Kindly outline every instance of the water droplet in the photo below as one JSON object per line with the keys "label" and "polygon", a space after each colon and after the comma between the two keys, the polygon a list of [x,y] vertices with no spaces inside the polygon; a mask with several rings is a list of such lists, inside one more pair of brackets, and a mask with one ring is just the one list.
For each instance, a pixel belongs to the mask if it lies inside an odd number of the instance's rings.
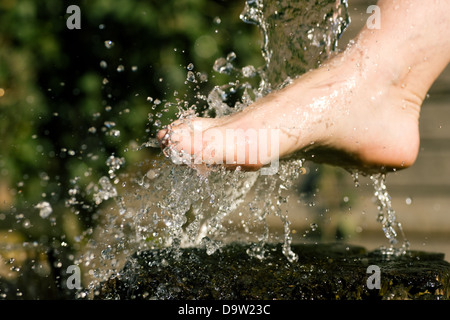
{"label": "water droplet", "polygon": [[119,65],[116,70],[118,71],[116,72],[122,72],[126,69],[125,68],[123,65]]}
{"label": "water droplet", "polygon": [[158,177],[159,174],[157,170],[153,169],[149,170],[146,174],[146,177],[151,180],[152,180]]}
{"label": "water droplet", "polygon": [[104,69],[107,68],[107,62],[103,60],[100,62],[100,67]]}
{"label": "water droplet", "polygon": [[197,73],[197,76],[200,80],[200,82],[207,82],[208,80],[208,75],[205,73],[199,73],[201,72]]}
{"label": "water droplet", "polygon": [[194,64],[193,63],[189,63],[187,67],[187,70],[192,71],[194,68]]}
{"label": "water droplet", "polygon": [[232,64],[229,63],[225,58],[221,57],[221,58],[216,59],[213,66],[213,70],[220,73],[225,74],[229,74],[232,72],[233,68]]}
{"label": "water droplet", "polygon": [[357,187],[361,186],[360,185],[359,178],[359,172],[356,171],[352,173],[352,177],[354,182],[354,186]]}
{"label": "water droplet", "polygon": [[412,203],[412,198],[408,197],[405,199],[405,201],[407,205],[411,205]]}
{"label": "water droplet", "polygon": [[187,79],[186,80],[190,82],[196,82],[195,75],[192,71],[188,71],[187,75]]}
{"label": "water droplet", "polygon": [[109,40],[106,40],[104,43],[106,48],[109,49],[110,49],[115,45],[113,41]]}
{"label": "water droplet", "polygon": [[110,131],[110,136],[117,137],[119,137],[121,133],[120,130],[117,130],[115,129]]}
{"label": "water droplet", "polygon": [[105,200],[108,200],[109,198],[113,198],[117,196],[117,191],[113,185],[111,183],[109,178],[105,176],[104,176],[99,179],[100,190],[96,193],[94,195],[94,200],[97,205],[101,203]]}
{"label": "water droplet", "polygon": [[112,121],[105,121],[104,124],[107,128],[111,128],[116,126],[116,123]]}
{"label": "water droplet", "polygon": [[227,55],[226,60],[230,62],[231,62],[235,60],[236,59],[236,55],[235,52],[231,52]]}
{"label": "water droplet", "polygon": [[53,211],[51,206],[49,202],[45,201],[38,203],[35,207],[35,208],[40,210],[39,213],[40,217],[43,218],[47,218],[52,212]]}
{"label": "water droplet", "polygon": [[219,243],[221,242],[212,240],[208,237],[204,237],[202,240],[202,243],[205,247],[207,255],[211,255],[219,249],[221,244]]}
{"label": "water droplet", "polygon": [[109,246],[105,249],[101,251],[101,255],[103,259],[110,259],[111,257],[111,253],[112,249],[111,246],[107,245]]}
{"label": "water droplet", "polygon": [[243,76],[248,78],[252,77],[256,75],[256,70],[254,66],[250,65],[242,68],[242,74]]}

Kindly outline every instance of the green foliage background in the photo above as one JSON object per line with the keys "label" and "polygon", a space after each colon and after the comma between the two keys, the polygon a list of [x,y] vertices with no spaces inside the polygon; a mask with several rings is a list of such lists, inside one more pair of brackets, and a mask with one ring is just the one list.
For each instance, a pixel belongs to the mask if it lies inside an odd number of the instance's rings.
{"label": "green foliage background", "polygon": [[[212,71],[214,60],[236,50],[238,64],[261,65],[259,30],[254,26],[243,23],[238,17],[244,6],[244,0],[149,0],[145,1],[127,0],[66,1],[56,0],[0,0],[0,87],[3,91],[0,102],[0,229],[22,231],[29,240],[64,237],[63,225],[54,222],[67,217],[67,208],[64,204],[70,189],[77,184],[87,184],[107,174],[106,158],[112,154],[125,158],[127,164],[139,162],[159,151],[147,149],[140,152],[129,152],[143,143],[158,130],[149,119],[149,113],[155,114],[166,108],[161,119],[163,125],[176,118],[178,109],[173,105],[165,106],[162,102],[154,111],[148,97],[165,101],[186,100],[188,105],[195,102],[192,86],[186,85],[186,65],[193,63],[195,72],[207,73],[208,81],[201,84],[201,91],[207,92],[209,87],[224,83],[224,77]],[[81,10],[81,30],[69,30],[66,25],[68,5],[77,4]],[[53,223],[43,222],[34,206],[43,199],[53,205]],[[81,205],[72,221],[87,229],[93,222],[92,214]],[[116,123],[113,129],[121,131],[119,137],[112,136],[107,123]],[[104,43],[109,40],[115,45],[109,50]],[[118,66],[123,66],[124,72],[117,72]],[[99,66],[103,60],[107,68]],[[81,199],[80,204],[86,203],[87,199]]]}

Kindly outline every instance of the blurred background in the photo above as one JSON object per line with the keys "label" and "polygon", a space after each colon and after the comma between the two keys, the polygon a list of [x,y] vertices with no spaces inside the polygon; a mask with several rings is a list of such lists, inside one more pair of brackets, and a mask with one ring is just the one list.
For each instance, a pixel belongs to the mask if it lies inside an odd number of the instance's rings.
{"label": "blurred background", "polygon": [[[215,60],[235,50],[237,66],[262,65],[261,36],[256,26],[244,23],[238,18],[244,7],[244,0],[106,0],[84,1],[36,0],[0,0],[0,298],[28,298],[43,297],[44,290],[46,298],[71,296],[72,292],[62,292],[58,283],[62,277],[60,268],[83,246],[80,236],[91,233],[97,222],[94,199],[87,191],[91,182],[108,174],[107,160],[111,154],[121,160],[124,168],[155,156],[160,150],[148,148],[135,151],[161,128],[176,118],[177,104],[181,99],[188,105],[198,101],[196,94],[225,83],[227,79],[211,69]],[[396,211],[413,249],[444,252],[448,261],[450,253],[450,72],[448,68],[433,87],[424,105],[421,123],[422,145],[418,161],[412,168],[387,175],[387,185]],[[295,236],[305,235],[304,230],[313,222],[318,224],[308,237],[326,241],[343,240],[373,249],[387,244],[376,217],[377,210],[373,200],[373,189],[368,178],[360,177],[360,185],[357,189],[350,174],[338,168],[311,164],[304,179],[293,192],[301,196],[303,204],[292,208],[290,215]],[[363,25],[369,16],[365,9],[375,1],[349,0],[349,12],[352,22],[340,41],[339,48],[343,49]],[[73,3],[81,7],[81,30],[66,28],[67,7]],[[207,80],[196,84],[185,83],[188,68]],[[42,212],[47,201],[51,207],[51,212]],[[26,261],[35,261],[28,272]]]}
{"label": "blurred background", "polygon": [[[23,288],[30,278],[25,277],[25,261],[41,259],[39,275],[49,280],[38,287],[50,287],[47,297],[58,296],[58,282],[64,259],[72,257],[82,245],[80,235],[92,233],[97,221],[94,199],[85,191],[89,184],[108,174],[110,167],[105,164],[109,156],[114,155],[125,167],[153,157],[160,150],[148,148],[134,152],[163,126],[176,119],[177,103],[181,98],[188,106],[196,101],[195,92],[224,83],[225,78],[211,69],[216,58],[225,56],[235,48],[239,48],[238,64],[261,64],[259,32],[255,26],[243,23],[238,17],[244,6],[244,1],[178,0],[163,1],[111,0],[86,1],[35,0],[0,0],[0,298],[34,296]],[[71,14],[66,13],[67,6],[77,4],[81,10],[81,29],[68,30],[65,22]],[[193,72],[200,72],[205,81],[194,85],[185,83],[188,65]]]}
{"label": "blurred background", "polygon": [[[177,108],[171,104],[179,97],[188,102],[197,100],[190,93],[191,87],[185,84],[187,67],[191,63],[210,78],[201,86],[210,87],[223,81],[218,73],[211,76],[214,60],[239,47],[239,58],[243,64],[260,60],[258,32],[254,27],[241,22],[238,17],[243,8],[243,1],[212,1],[194,0],[172,1],[85,1],[80,3],[82,21],[80,30],[69,30],[66,26],[66,9],[69,4],[61,1],[27,1],[1,0],[0,5],[0,64],[1,111],[0,210],[26,210],[42,200],[55,203],[66,198],[68,190],[72,188],[74,178],[89,181],[96,180],[107,172],[106,157],[112,154],[125,158],[125,162],[135,162],[146,157],[145,152],[135,153],[128,151],[142,144],[163,125],[174,119]],[[80,218],[82,223],[89,222],[90,213]],[[6,224],[9,214],[3,213],[2,220]],[[149,119],[149,113],[154,114],[154,119]]]}

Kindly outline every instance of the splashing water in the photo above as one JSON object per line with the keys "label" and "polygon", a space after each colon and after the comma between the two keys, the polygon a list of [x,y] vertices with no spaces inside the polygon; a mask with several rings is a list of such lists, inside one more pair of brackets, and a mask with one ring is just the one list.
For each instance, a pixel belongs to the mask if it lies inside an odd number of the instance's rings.
{"label": "splashing water", "polygon": [[[108,176],[101,177],[97,183],[89,185],[86,191],[92,195],[101,219],[98,229],[88,229],[84,235],[88,241],[82,253],[74,262],[89,270],[89,289],[95,288],[98,283],[117,274],[127,257],[136,251],[157,248],[170,248],[175,256],[179,253],[179,248],[193,246],[204,247],[209,255],[221,249],[223,242],[240,240],[253,243],[247,251],[249,255],[263,259],[266,254],[264,245],[270,241],[283,242],[282,251],[290,262],[298,261],[298,257],[291,249],[292,237],[287,207],[290,189],[304,172],[302,159],[281,160],[276,175],[263,175],[259,172],[242,172],[238,166],[233,172],[220,167],[201,172],[188,166],[173,165],[183,161],[184,154],[180,154],[169,146],[158,157],[138,166],[134,176],[122,176],[118,173],[125,163],[123,159],[112,155],[105,161],[109,169]],[[260,67],[250,65],[239,68],[234,65],[236,53],[232,52],[225,57],[218,58],[212,67],[215,72],[229,75],[236,80],[214,88],[206,94],[198,94],[198,99],[207,103],[208,109],[200,116],[211,117],[221,117],[241,110],[267,94],[288,84],[296,77],[320,64],[334,51],[339,37],[349,23],[346,0],[302,1],[247,0],[240,18],[245,22],[257,25],[261,31],[263,41],[261,51],[265,64]],[[379,220],[390,243],[395,244],[398,231],[402,233],[401,224],[397,222],[384,183],[384,175],[372,177],[376,197],[379,202]],[[199,113],[181,100],[178,104],[180,119],[188,124]],[[283,227],[282,239],[271,233],[267,219],[271,215],[279,218]],[[188,64],[185,83],[193,83],[206,80],[201,74],[194,72],[194,64]],[[154,137],[137,148],[159,148],[160,144]],[[76,186],[68,206],[76,204],[75,195],[80,190]],[[164,102],[149,97],[148,101],[156,106]],[[106,48],[111,49],[115,43],[105,41]],[[253,87],[250,82],[256,78],[258,85]],[[156,120],[153,124],[157,127],[161,124]],[[312,224],[310,229],[315,230],[316,226]],[[110,130],[114,125],[108,124]]]}
{"label": "splashing water", "polygon": [[[263,81],[261,88],[263,95],[272,88],[278,88],[289,83],[291,79],[316,67],[323,61],[335,50],[339,37],[348,25],[350,21],[347,12],[347,0],[311,1],[296,1],[284,0],[278,1],[248,0],[245,4],[245,9],[240,18],[245,22],[258,25],[262,33],[263,43],[261,51],[265,61]],[[278,41],[270,41],[275,38]]]}
{"label": "splashing water", "polygon": [[[244,22],[256,24],[261,31],[263,40],[261,51],[266,64],[259,68],[250,65],[239,69],[233,65],[237,53],[231,52],[225,57],[218,58],[213,65],[213,70],[219,73],[236,76],[236,81],[215,87],[207,96],[208,113],[220,117],[241,110],[267,94],[274,89],[278,89],[291,82],[293,78],[315,67],[335,49],[338,38],[348,24],[347,6],[345,1],[330,1],[318,4],[306,1],[245,1],[245,7],[240,17]],[[262,225],[262,233],[257,236],[258,244],[249,253],[262,258],[264,254],[264,244],[269,240],[269,234],[265,219],[270,214],[280,217],[284,228],[284,245],[283,250],[289,260],[294,261],[298,258],[290,249],[291,238],[287,214],[283,213],[282,204],[287,202],[283,193],[295,180],[301,172],[302,160],[284,161],[278,174],[263,178],[257,173],[242,175],[242,173],[228,173],[222,170],[222,179],[228,175],[234,176],[235,183],[243,179],[249,188],[242,193],[226,193],[226,205],[227,211],[219,210],[208,225],[208,232],[212,233],[221,228],[221,221],[236,208],[236,201],[248,192],[254,184],[257,197],[249,203],[250,215],[254,217],[254,221]],[[179,152],[169,145],[163,152],[176,163],[192,163],[191,156]],[[189,124],[189,120],[197,116],[194,110],[183,110],[180,118]],[[219,199],[214,190],[224,184],[216,181],[214,185],[209,184],[212,199]],[[246,79],[256,77],[260,79],[258,87],[254,88]],[[192,82],[192,66],[188,70],[187,80]],[[304,32],[297,32],[300,24]],[[237,92],[241,99],[235,99]],[[313,12],[306,17],[305,12]],[[277,43],[269,39],[278,39]],[[181,218],[185,214],[182,209]],[[260,190],[259,185],[265,186]],[[229,102],[237,100],[234,104]],[[197,213],[196,217],[202,215]]]}
{"label": "splashing water", "polygon": [[[108,159],[111,177],[102,177],[94,193],[94,198],[97,204],[113,198],[119,207],[119,215],[107,214],[102,229],[95,231],[101,233],[101,237],[92,237],[103,241],[91,241],[81,261],[94,270],[94,280],[91,285],[114,274],[126,256],[137,250],[159,247],[171,247],[176,255],[177,248],[189,246],[204,246],[209,255],[220,249],[222,242],[228,239],[250,241],[255,243],[247,253],[261,259],[265,256],[264,244],[275,238],[271,237],[266,219],[270,215],[279,216],[284,229],[283,252],[290,261],[295,261],[299,258],[290,249],[292,238],[289,227],[290,223],[285,206],[288,201],[287,191],[302,172],[302,160],[283,161],[276,175],[263,176],[258,172],[229,171],[222,168],[209,171],[207,175],[199,175],[197,171],[185,166],[174,166],[171,161],[176,155],[170,148],[163,153],[173,157],[150,161],[146,172],[142,172],[127,183],[128,192],[118,191],[115,172],[123,164],[114,158]],[[334,48],[338,37],[348,21],[345,3],[329,1],[328,5],[307,9],[304,2],[283,3],[279,12],[273,12],[276,2],[247,1],[241,17],[243,21],[257,24],[260,28],[264,39],[262,53],[266,63],[263,67],[246,66],[240,70],[232,64],[237,55],[232,52],[225,57],[217,59],[213,67],[214,71],[235,76],[237,80],[212,89],[205,97],[209,108],[207,113],[219,117],[241,110],[272,90],[286,84],[286,79],[296,76],[313,67],[315,62],[329,54]],[[312,10],[318,14],[300,24],[310,26],[310,34],[315,34],[320,28],[328,31],[327,36],[320,41],[315,37],[298,38],[300,33],[292,33],[288,42],[284,31],[296,29],[304,15],[298,13],[304,10]],[[298,46],[282,48],[279,52],[273,49],[277,46],[270,41],[270,37],[278,38],[281,32],[288,43],[296,42]],[[196,116],[195,110],[180,108],[180,119],[186,122]],[[304,47],[315,48],[311,58],[303,57],[301,65],[295,64]],[[283,28],[272,29],[273,20],[282,19],[284,15],[296,18],[286,20]],[[191,82],[197,81],[193,72],[194,65],[189,64],[186,81]],[[260,77],[259,87],[254,88],[245,79]],[[155,139],[151,139],[141,147],[160,147]],[[241,94],[234,104],[230,104],[230,95]],[[328,10],[327,17],[323,23],[323,10]],[[237,219],[240,223],[232,225]]]}
{"label": "splashing water", "polygon": [[42,201],[35,206],[36,209],[39,209],[39,214],[41,218],[45,218],[49,217],[53,210],[49,202],[46,201]]}
{"label": "splashing water", "polygon": [[[374,187],[375,193],[374,192],[377,202],[378,215],[377,220],[381,223],[383,231],[390,244],[390,248],[382,248],[382,252],[387,255],[400,255],[406,253],[409,248],[409,242],[406,238],[401,223],[396,218],[395,212],[391,203],[391,198],[387,190],[385,182],[386,177],[385,174],[380,173],[380,174],[370,176]],[[399,249],[394,247],[398,242],[397,237],[399,232],[404,242]]]}

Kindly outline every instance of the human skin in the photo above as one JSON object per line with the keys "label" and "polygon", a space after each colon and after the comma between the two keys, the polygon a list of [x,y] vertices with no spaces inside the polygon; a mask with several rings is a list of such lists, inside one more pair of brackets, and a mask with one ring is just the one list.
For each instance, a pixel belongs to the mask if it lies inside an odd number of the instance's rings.
{"label": "human skin", "polygon": [[[225,165],[250,170],[258,169],[276,159],[291,156],[367,172],[407,168],[415,162],[419,149],[419,121],[421,105],[430,87],[450,61],[450,38],[447,33],[450,29],[450,0],[382,0],[377,3],[380,9],[381,28],[372,30],[365,26],[347,49],[333,56],[319,67],[295,79],[292,84],[278,91],[274,91],[243,110],[224,117],[211,119],[197,117],[188,121],[177,120],[157,135],[163,147],[171,146],[175,150],[196,156],[204,163]],[[251,153],[261,146],[260,137],[246,136],[246,132],[261,132],[261,129],[279,131],[279,140],[267,143],[277,143],[277,153],[258,157],[257,161],[249,161]],[[244,150],[235,141],[225,140],[227,130],[243,132]],[[246,160],[230,162],[230,158]],[[243,158],[237,153],[246,150]]]}

